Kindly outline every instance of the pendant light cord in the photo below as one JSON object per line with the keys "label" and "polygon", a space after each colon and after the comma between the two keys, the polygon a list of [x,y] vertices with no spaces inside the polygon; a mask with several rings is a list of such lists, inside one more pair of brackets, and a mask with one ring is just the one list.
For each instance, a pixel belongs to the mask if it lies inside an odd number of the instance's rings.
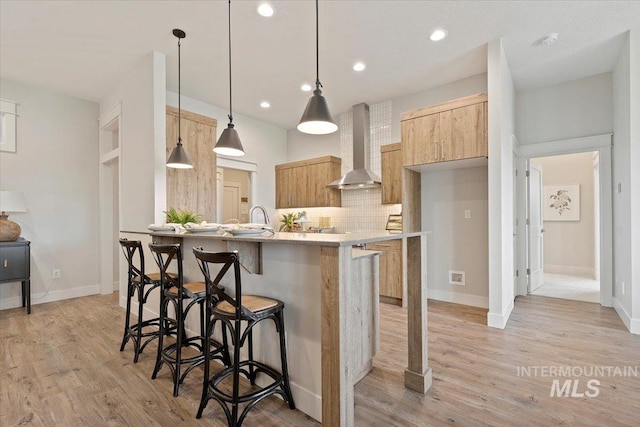
{"label": "pendant light cord", "polygon": [[178,145],[182,145],[181,134],[181,42],[179,37],[178,39]]}
{"label": "pendant light cord", "polygon": [[320,89],[318,88],[323,86],[320,82],[319,75],[319,21],[318,14],[319,16],[318,0],[316,0],[316,89]]}
{"label": "pendant light cord", "polygon": [[229,93],[230,103],[229,101],[230,111],[228,117],[231,123],[233,122],[232,111],[232,82],[231,49],[231,0],[229,0],[228,3],[228,44],[229,50],[228,48],[229,56]]}

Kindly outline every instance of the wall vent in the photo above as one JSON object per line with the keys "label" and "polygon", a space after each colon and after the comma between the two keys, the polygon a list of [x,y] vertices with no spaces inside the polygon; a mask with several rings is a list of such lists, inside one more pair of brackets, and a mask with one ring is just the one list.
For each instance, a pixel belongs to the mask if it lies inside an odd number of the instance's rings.
{"label": "wall vent", "polygon": [[449,283],[450,285],[454,285],[465,286],[465,272],[463,271],[457,271],[449,270]]}

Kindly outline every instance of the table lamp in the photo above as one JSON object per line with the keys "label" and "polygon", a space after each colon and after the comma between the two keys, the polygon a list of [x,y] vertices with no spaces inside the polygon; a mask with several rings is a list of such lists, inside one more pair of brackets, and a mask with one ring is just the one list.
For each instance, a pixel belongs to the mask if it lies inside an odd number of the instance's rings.
{"label": "table lamp", "polygon": [[7,213],[14,213],[27,212],[26,206],[23,194],[17,191],[8,191],[2,190],[0,193],[0,241],[4,242],[17,240],[20,236],[21,230],[20,226],[16,223],[8,219]]}

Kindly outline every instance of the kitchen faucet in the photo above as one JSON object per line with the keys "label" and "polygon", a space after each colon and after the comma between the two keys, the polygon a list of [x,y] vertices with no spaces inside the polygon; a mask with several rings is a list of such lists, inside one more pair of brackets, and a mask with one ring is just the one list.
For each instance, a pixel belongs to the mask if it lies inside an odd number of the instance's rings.
{"label": "kitchen faucet", "polygon": [[254,210],[258,209],[258,210],[262,211],[264,218],[264,224],[269,225],[270,225],[270,222],[269,217],[266,210],[263,206],[258,205],[251,207],[249,214],[249,221],[253,223],[253,214]]}

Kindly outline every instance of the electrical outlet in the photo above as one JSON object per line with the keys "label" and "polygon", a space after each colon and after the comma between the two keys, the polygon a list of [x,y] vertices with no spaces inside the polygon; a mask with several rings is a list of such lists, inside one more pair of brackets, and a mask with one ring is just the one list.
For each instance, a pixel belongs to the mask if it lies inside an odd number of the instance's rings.
{"label": "electrical outlet", "polygon": [[53,269],[52,272],[52,277],[53,279],[57,279],[60,278],[61,274],[61,270],[59,269]]}
{"label": "electrical outlet", "polygon": [[464,214],[465,219],[470,219],[471,217],[471,212],[470,210],[466,210],[465,209]]}

